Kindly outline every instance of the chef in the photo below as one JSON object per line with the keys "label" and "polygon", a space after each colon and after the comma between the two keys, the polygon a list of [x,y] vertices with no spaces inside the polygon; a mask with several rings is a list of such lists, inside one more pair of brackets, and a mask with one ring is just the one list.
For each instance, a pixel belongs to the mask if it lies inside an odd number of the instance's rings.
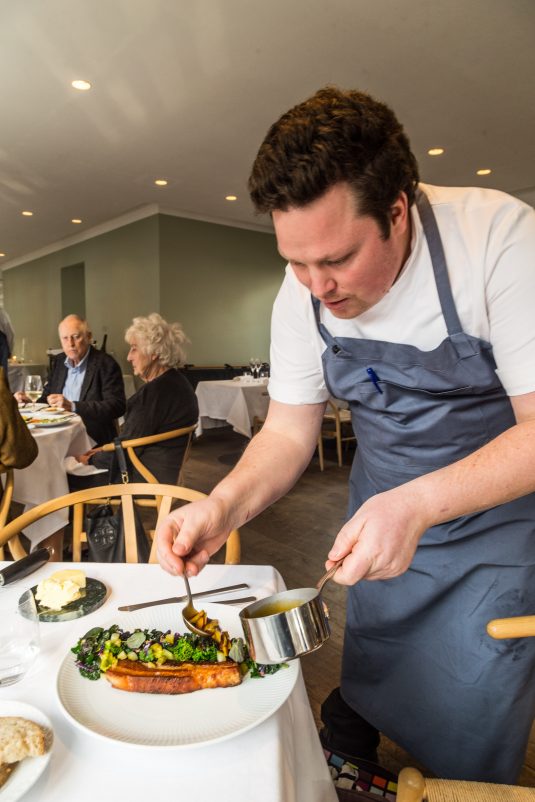
{"label": "chef", "polygon": [[270,128],[255,161],[248,186],[257,211],[271,213],[279,250],[289,265],[273,309],[269,415],[234,470],[204,500],[173,512],[157,532],[159,560],[168,572],[197,574],[233,528],[245,523],[290,489],[312,458],[328,395],[348,401],[358,445],[350,480],[349,516],[329,552],[326,567],[343,558],[334,580],[349,587],[341,684],[323,705],[323,740],[334,749],[372,759],[382,731],[441,777],[514,783],[520,769],[535,710],[535,639],[493,641],[485,632],[492,618],[535,613],[535,326],[532,309],[535,292],[535,215],[532,208],[496,190],[433,187],[419,183],[418,166],[402,127],[390,108],[364,93],[327,87],[285,114]]}

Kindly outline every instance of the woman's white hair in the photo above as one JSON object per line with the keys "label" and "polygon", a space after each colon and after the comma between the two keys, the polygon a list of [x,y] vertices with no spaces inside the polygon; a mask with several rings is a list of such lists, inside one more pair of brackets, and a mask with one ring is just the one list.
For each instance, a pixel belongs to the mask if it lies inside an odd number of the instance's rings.
{"label": "woman's white hair", "polygon": [[161,365],[166,367],[175,368],[185,361],[186,356],[185,345],[190,343],[180,323],[169,323],[157,313],[153,313],[145,317],[135,317],[125,334],[125,340],[130,346],[134,340],[140,350],[147,356],[156,356]]}

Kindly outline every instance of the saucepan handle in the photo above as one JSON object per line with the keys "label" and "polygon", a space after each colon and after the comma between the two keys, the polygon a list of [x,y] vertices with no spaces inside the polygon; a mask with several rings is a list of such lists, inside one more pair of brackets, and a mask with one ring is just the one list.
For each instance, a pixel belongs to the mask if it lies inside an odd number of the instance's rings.
{"label": "saucepan handle", "polygon": [[343,561],[343,557],[335,563],[320,579],[317,584],[316,587],[320,594],[326,582],[332,578]]}

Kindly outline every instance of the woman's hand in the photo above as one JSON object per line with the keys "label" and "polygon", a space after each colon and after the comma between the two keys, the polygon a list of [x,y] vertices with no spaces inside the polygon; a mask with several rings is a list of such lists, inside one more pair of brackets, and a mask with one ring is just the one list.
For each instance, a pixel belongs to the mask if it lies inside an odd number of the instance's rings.
{"label": "woman's hand", "polygon": [[85,453],[80,455],[76,455],[75,458],[78,462],[85,465],[89,464],[91,457],[96,453],[102,450],[101,448],[94,448]]}
{"label": "woman's hand", "polygon": [[329,553],[325,568],[330,569],[337,560],[345,558],[333,578],[340,584],[352,585],[362,579],[371,580],[383,580],[402,575],[410,566],[419,541],[423,534],[432,523],[424,514],[421,499],[409,483],[392,490],[373,496],[365,502],[339,532]]}
{"label": "woman's hand", "polygon": [[186,572],[190,577],[198,574],[207,563],[209,559],[226,541],[233,527],[227,520],[227,516],[221,500],[210,497],[188,504],[172,512],[156,530],[157,552],[158,559],[163,569],[174,575]]}
{"label": "woman's hand", "polygon": [[30,398],[22,391],[18,391],[14,393],[14,397],[18,403],[19,404],[24,404],[30,402]]}

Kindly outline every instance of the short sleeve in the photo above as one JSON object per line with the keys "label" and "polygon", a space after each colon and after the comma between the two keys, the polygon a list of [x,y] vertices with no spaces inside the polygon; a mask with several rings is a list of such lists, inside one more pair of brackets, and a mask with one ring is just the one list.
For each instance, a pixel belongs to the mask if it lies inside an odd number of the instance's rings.
{"label": "short sleeve", "polygon": [[271,376],[269,384],[269,391],[271,399],[288,404],[306,404],[321,403],[328,399],[329,394],[324,381],[321,355],[324,347],[315,322],[310,292],[297,281],[290,266],[287,266],[285,278],[274,303],[271,325],[271,349],[270,356]]}

